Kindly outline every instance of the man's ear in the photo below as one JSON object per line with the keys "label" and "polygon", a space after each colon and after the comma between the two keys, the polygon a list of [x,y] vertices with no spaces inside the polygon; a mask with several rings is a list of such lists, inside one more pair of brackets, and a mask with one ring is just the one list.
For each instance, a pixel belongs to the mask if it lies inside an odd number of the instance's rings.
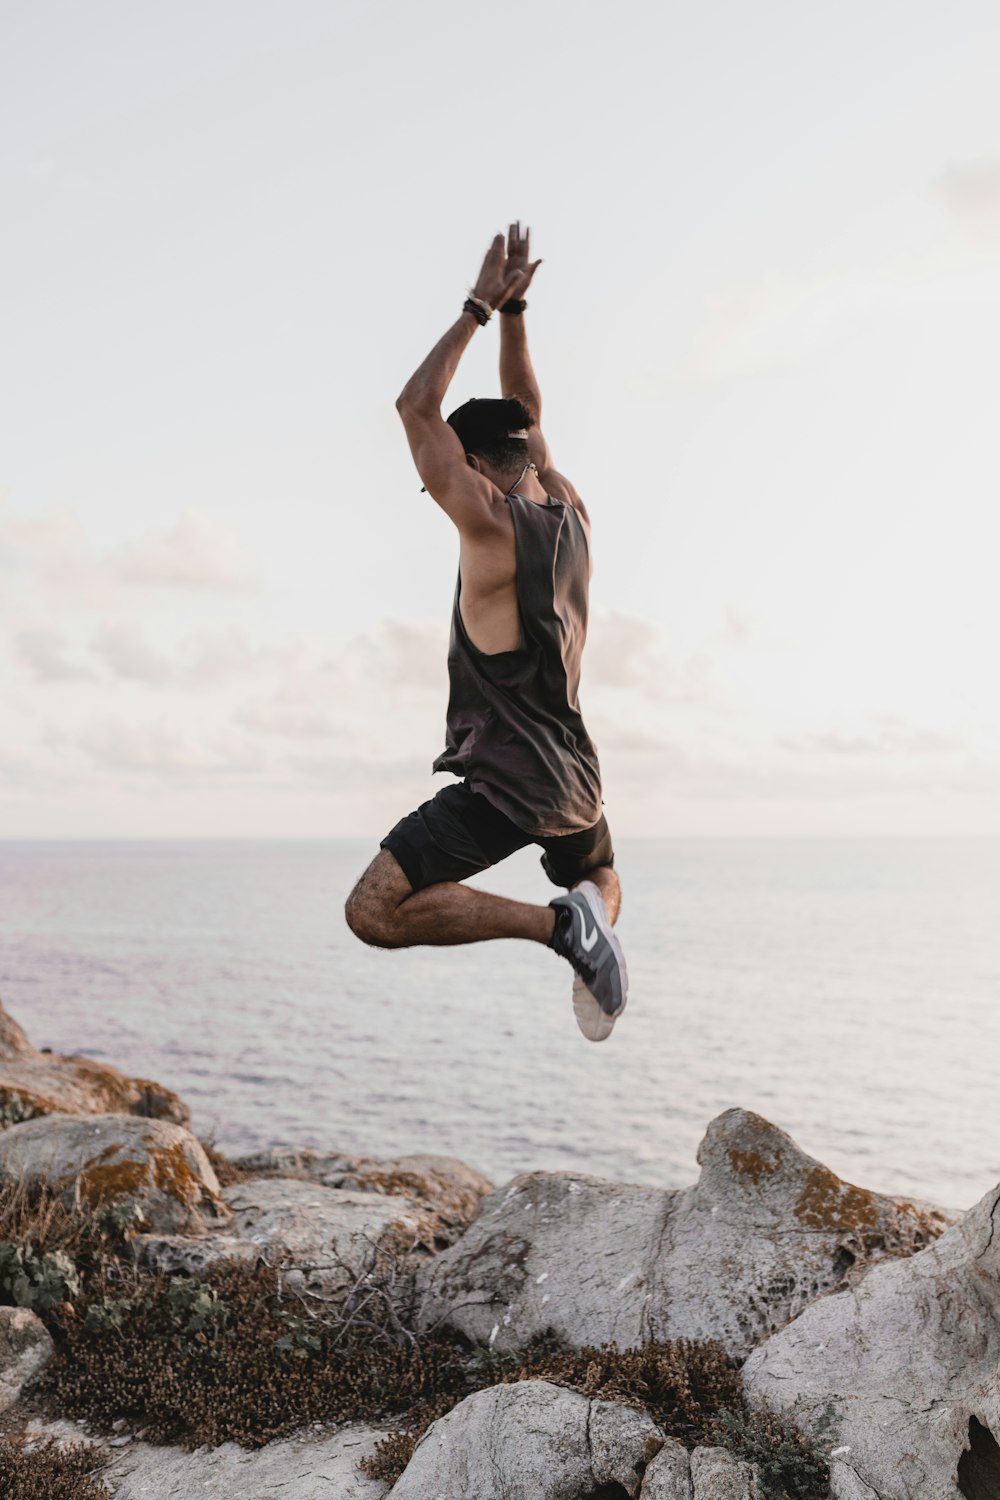
{"label": "man's ear", "polygon": [[474,455],[470,454],[466,454],[466,458],[467,464],[477,471],[481,472],[481,467],[479,459]]}

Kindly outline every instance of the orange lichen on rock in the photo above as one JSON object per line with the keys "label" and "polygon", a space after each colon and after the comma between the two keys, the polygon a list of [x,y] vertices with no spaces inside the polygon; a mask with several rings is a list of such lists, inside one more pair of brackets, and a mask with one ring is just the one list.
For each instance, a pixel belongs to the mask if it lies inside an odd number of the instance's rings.
{"label": "orange lichen on rock", "polygon": [[749,1176],[755,1185],[759,1184],[762,1176],[771,1174],[777,1170],[776,1162],[766,1160],[760,1153],[751,1150],[745,1151],[733,1147],[728,1154],[733,1170],[743,1175]]}
{"label": "orange lichen on rock", "polygon": [[167,1145],[150,1140],[143,1143],[147,1154],[143,1156],[123,1155],[130,1148],[111,1143],[83,1166],[78,1177],[80,1198],[91,1207],[129,1199],[147,1200],[150,1193],[160,1194],[178,1204],[191,1209],[208,1208],[222,1215],[224,1209],[211,1187],[202,1179],[188,1158],[183,1141]]}
{"label": "orange lichen on rock", "polygon": [[0,1133],[0,1175],[45,1184],[58,1191],[66,1206],[117,1209],[156,1232],[204,1234],[207,1219],[224,1220],[230,1215],[219,1194],[219,1183],[197,1140],[181,1127],[168,1122],[140,1120],[129,1114],[73,1116],[54,1114],[14,1125]]}
{"label": "orange lichen on rock", "polygon": [[952,1219],[949,1215],[932,1205],[915,1203],[910,1201],[899,1201],[898,1210],[913,1221],[917,1234],[927,1243],[938,1237],[950,1226]]}
{"label": "orange lichen on rock", "polygon": [[807,1228],[831,1231],[857,1230],[875,1228],[879,1218],[878,1207],[873,1193],[844,1182],[826,1167],[818,1164],[809,1172],[793,1210],[798,1220]]}
{"label": "orange lichen on rock", "polygon": [[[81,1199],[91,1207],[136,1196],[150,1185],[150,1174],[149,1163],[132,1159],[119,1161],[96,1161],[92,1164],[87,1164],[80,1173],[78,1180]],[[113,1153],[116,1148],[107,1148]]]}
{"label": "orange lichen on rock", "polygon": [[150,1156],[155,1186],[167,1195],[179,1201],[194,1205],[217,1205],[219,1200],[193,1168],[187,1155],[182,1141],[169,1146],[152,1148]]}

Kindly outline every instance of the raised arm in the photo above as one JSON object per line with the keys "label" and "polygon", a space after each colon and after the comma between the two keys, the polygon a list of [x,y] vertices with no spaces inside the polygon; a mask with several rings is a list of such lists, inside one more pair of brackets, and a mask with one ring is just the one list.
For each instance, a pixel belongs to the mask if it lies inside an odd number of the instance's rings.
{"label": "raised arm", "polygon": [[[471,533],[493,524],[492,508],[496,492],[489,478],[470,466],[458,436],[441,415],[441,404],[465,350],[480,323],[473,311],[463,311],[408,380],[396,402],[418,472],[428,492],[463,532]],[[493,309],[511,297],[519,297],[531,277],[508,267],[503,235],[496,235],[486,256],[471,297]]]}
{"label": "raised arm", "polygon": [[[500,319],[500,382],[503,396],[519,398],[532,414],[533,423],[528,436],[529,455],[547,492],[574,504],[586,516],[586,511],[573,485],[554,468],[551,453],[541,428],[541,393],[529,354],[524,311],[502,315]],[[540,261],[530,263],[530,231],[526,226],[523,235],[518,221],[509,226],[507,246],[507,263],[509,267],[522,271],[529,281]]]}

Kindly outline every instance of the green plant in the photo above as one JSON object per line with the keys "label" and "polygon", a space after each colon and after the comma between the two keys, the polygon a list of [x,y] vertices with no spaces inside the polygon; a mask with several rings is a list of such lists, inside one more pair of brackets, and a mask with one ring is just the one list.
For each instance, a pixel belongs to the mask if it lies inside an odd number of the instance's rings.
{"label": "green plant", "polygon": [[740,1457],[757,1465],[766,1494],[774,1500],[821,1500],[829,1494],[829,1467],[826,1459],[797,1432],[774,1414],[761,1407],[739,1407],[720,1411],[710,1424],[710,1437]]}
{"label": "green plant", "polygon": [[86,1309],[84,1317],[84,1325],[87,1331],[93,1333],[104,1333],[119,1330],[132,1304],[128,1298],[114,1298],[110,1297],[98,1302],[91,1303]]}
{"label": "green plant", "polygon": [[280,1314],[288,1330],[276,1340],[275,1348],[282,1351],[291,1351],[298,1357],[305,1357],[310,1353],[319,1353],[322,1349],[322,1340],[315,1330],[314,1322],[303,1318],[282,1307]]}
{"label": "green plant", "polygon": [[176,1276],[170,1279],[165,1295],[165,1304],[174,1329],[183,1336],[196,1336],[204,1340],[218,1333],[225,1327],[230,1315],[230,1309],[211,1284],[196,1277]]}
{"label": "green plant", "polygon": [[22,1246],[6,1240],[0,1242],[0,1289],[14,1306],[27,1308],[43,1316],[50,1313],[79,1292],[79,1276],[73,1260],[62,1249],[39,1254],[30,1242]]}
{"label": "green plant", "polygon": [[97,1233],[104,1238],[123,1241],[131,1239],[146,1219],[141,1207],[137,1202],[126,1200],[102,1202],[93,1210],[92,1223]]}

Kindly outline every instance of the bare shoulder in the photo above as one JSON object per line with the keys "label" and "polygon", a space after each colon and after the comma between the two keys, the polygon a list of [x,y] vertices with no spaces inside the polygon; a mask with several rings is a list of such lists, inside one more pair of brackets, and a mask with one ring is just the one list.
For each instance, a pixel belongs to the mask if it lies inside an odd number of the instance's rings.
{"label": "bare shoulder", "polygon": [[585,505],[574,485],[567,477],[554,468],[550,467],[537,475],[547,494],[570,505],[579,513],[584,524],[589,530],[589,516]]}
{"label": "bare shoulder", "polygon": [[547,494],[570,505],[578,512],[585,523],[589,524],[589,519],[585,505],[572,482],[554,466],[551,450],[540,426],[536,424],[529,429],[528,440],[529,459],[535,464],[537,475]]}

